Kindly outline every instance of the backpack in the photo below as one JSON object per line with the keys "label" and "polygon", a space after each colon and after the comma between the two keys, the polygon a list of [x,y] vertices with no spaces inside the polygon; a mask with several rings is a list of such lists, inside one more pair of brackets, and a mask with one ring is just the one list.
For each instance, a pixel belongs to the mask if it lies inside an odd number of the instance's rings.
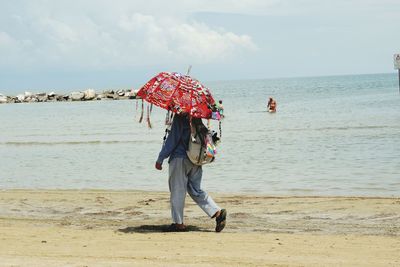
{"label": "backpack", "polygon": [[203,138],[203,143],[201,135],[197,133],[195,127],[191,126],[191,132],[187,151],[187,155],[190,161],[194,164],[199,166],[213,162],[215,158],[216,152],[216,145],[214,141],[217,137],[216,138],[217,133],[213,131],[208,131],[206,135]]}

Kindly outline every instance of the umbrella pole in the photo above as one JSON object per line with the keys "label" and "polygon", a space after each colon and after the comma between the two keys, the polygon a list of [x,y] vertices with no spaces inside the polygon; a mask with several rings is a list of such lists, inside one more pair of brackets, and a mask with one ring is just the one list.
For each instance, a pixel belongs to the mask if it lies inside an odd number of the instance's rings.
{"label": "umbrella pole", "polygon": [[192,65],[189,65],[186,75],[189,75],[192,67]]}
{"label": "umbrella pole", "polygon": [[220,136],[220,140],[222,137],[222,124],[220,119],[219,124],[219,128]]}

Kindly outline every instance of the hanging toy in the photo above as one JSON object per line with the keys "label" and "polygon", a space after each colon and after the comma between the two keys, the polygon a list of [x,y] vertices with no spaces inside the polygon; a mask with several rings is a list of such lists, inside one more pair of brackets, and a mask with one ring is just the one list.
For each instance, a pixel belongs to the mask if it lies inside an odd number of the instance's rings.
{"label": "hanging toy", "polygon": [[139,119],[139,123],[141,123],[143,119],[144,111],[144,103],[142,98],[141,109],[141,115]]}
{"label": "hanging toy", "polygon": [[147,105],[147,113],[146,120],[149,128],[151,129],[152,127],[150,119],[150,114],[151,110],[150,112],[151,109],[149,105]]}

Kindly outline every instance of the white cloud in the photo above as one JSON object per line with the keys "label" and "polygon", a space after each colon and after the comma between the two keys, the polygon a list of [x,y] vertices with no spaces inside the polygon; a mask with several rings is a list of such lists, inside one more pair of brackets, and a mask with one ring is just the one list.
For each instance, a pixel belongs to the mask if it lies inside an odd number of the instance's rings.
{"label": "white cloud", "polygon": [[133,13],[135,14],[131,14],[131,16],[123,15],[122,16],[119,22],[119,26],[124,30],[129,31],[138,31],[143,29],[144,28],[147,30],[155,26],[156,26],[155,30],[159,31],[160,29],[154,24],[156,24],[155,20],[153,16],[145,15],[138,13]]}
{"label": "white cloud", "polygon": [[[0,24],[0,43],[9,43],[19,47],[19,51],[9,55],[9,61],[0,63],[3,67],[12,65],[27,66],[90,68],[120,68],[137,65],[168,62],[172,61],[197,63],[216,62],[234,57],[237,52],[252,51],[257,47],[250,36],[235,33],[226,29],[215,29],[200,22],[190,20],[185,12],[165,12],[161,11],[172,8],[164,3],[154,13],[145,13],[155,1],[149,1],[148,5],[133,5],[131,1],[120,1],[116,8],[110,1],[85,1],[75,6],[62,1],[55,3],[48,1],[38,1],[35,5],[26,1],[23,9],[16,9],[5,17],[11,25],[18,25],[7,33],[1,31]],[[29,58],[24,58],[25,54],[29,54]]]}
{"label": "white cloud", "polygon": [[0,1],[0,68],[14,67],[17,72],[22,67],[51,69],[58,68],[78,70],[92,69],[125,69],[130,66],[157,65],[157,66],[169,64],[180,65],[210,63],[203,66],[207,70],[217,66],[227,66],[241,73],[245,63],[249,74],[257,71],[265,76],[265,67],[270,65],[270,73],[286,72],[286,66],[278,67],[289,53],[295,53],[302,64],[298,71],[309,69],[320,74],[321,59],[317,58],[312,62],[309,55],[316,52],[321,53],[328,50],[332,53],[332,65],[339,69],[345,64],[341,58],[349,59],[349,63],[355,62],[354,55],[375,54],[377,59],[381,58],[381,54],[391,54],[397,47],[399,39],[395,33],[399,20],[400,6],[398,0],[346,0],[328,1],[306,0],[171,0],[167,1],[151,0],[84,0],[78,1],[56,0],[20,0],[16,1]]}
{"label": "white cloud", "polygon": [[79,29],[67,24],[67,23],[52,18],[46,17],[48,18],[39,19],[39,28],[44,36],[55,41],[60,41],[73,43],[79,41],[78,35],[79,31]]}
{"label": "white cloud", "polygon": [[6,47],[8,47],[14,44],[15,42],[15,41],[8,33],[4,32],[0,32],[0,48],[1,46]]}
{"label": "white cloud", "polygon": [[209,28],[205,25],[201,24],[183,24],[169,30],[170,39],[175,41],[177,50],[174,52],[185,56],[187,55],[198,60],[203,59],[211,61],[231,56],[239,49],[254,50],[256,47],[249,36],[245,35],[237,35],[231,32],[218,32]]}
{"label": "white cloud", "polygon": [[241,49],[248,50],[253,50],[257,47],[252,41],[251,37],[244,35],[238,35],[231,32],[211,29],[204,24],[198,23],[186,23],[168,18],[166,20],[135,13],[129,18],[123,17],[119,24],[123,30],[140,35],[141,41],[147,46],[143,49],[149,54],[154,54],[161,58],[180,60],[187,60],[189,57],[192,61],[199,62],[208,62],[223,59],[227,57],[232,57],[236,51]]}
{"label": "white cloud", "polygon": [[23,61],[27,62],[31,59],[24,53],[24,50],[30,50],[33,46],[32,40],[24,39],[18,40],[12,37],[9,33],[5,32],[0,32],[0,56],[1,60],[0,63],[0,67],[6,64],[12,66],[12,65],[16,66],[21,65]]}

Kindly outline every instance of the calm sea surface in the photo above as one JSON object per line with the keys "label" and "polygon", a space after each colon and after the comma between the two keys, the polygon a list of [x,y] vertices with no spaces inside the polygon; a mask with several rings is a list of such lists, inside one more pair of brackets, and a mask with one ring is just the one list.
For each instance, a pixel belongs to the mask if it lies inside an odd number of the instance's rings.
{"label": "calm sea surface", "polygon": [[[400,98],[396,74],[378,74],[372,75],[342,76],[264,80],[213,82],[206,83],[211,89],[216,99],[223,99],[226,117],[222,124],[222,138],[216,162],[204,167],[204,178],[203,185],[208,191],[227,192],[251,192],[275,195],[323,195],[400,196]],[[162,144],[164,111],[155,107],[152,117],[153,129],[148,129],[145,123],[139,124],[135,100],[61,103],[0,104],[0,188],[47,188],[80,189],[86,188],[119,189],[167,190],[167,163],[161,173],[154,168],[154,163]],[[278,104],[277,114],[266,113],[266,103],[269,96],[273,96]]]}

